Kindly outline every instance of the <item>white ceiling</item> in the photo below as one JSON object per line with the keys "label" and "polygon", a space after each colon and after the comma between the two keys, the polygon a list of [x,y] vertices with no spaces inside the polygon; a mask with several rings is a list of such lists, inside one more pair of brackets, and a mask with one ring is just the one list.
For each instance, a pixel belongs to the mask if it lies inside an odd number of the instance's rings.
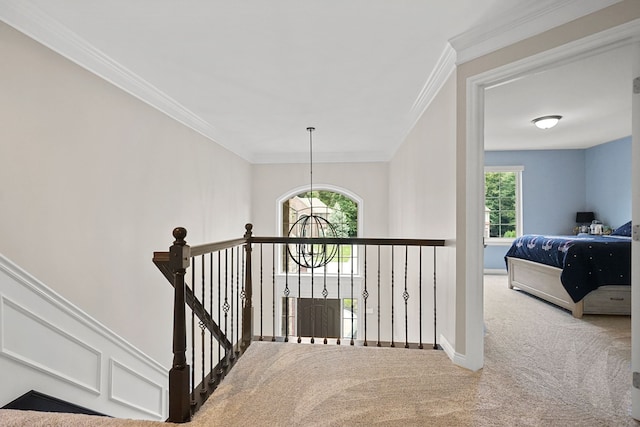
{"label": "white ceiling", "polygon": [[[469,59],[619,1],[615,0],[465,0],[250,0],[234,1],[208,0],[0,0],[0,19],[189,126],[252,162],[305,162],[308,158],[308,126],[314,126],[314,161],[389,161],[454,65],[456,49],[458,61]],[[486,149],[584,147],[630,135],[630,70],[624,52],[614,51],[529,77],[486,91]],[[529,120],[548,113],[565,116],[558,127],[543,133],[532,126]],[[591,120],[605,116],[604,122]]]}
{"label": "white ceiling", "polygon": [[[485,149],[496,150],[518,150],[534,149],[587,148],[631,135],[632,82],[631,46],[612,49],[498,86],[485,90]],[[531,120],[546,115],[561,115],[562,119],[556,127],[548,130],[541,130],[532,125]]]}

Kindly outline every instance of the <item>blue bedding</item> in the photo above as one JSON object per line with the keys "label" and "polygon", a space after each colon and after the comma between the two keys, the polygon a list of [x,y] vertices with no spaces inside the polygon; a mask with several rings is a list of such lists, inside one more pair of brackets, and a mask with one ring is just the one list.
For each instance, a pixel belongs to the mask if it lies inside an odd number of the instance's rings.
{"label": "blue bedding", "polygon": [[631,285],[631,241],[630,237],[585,235],[569,236],[526,235],[516,239],[505,256],[505,262],[507,257],[519,258],[552,266],[562,269],[561,282],[574,302],[578,302],[591,291],[603,285]]}

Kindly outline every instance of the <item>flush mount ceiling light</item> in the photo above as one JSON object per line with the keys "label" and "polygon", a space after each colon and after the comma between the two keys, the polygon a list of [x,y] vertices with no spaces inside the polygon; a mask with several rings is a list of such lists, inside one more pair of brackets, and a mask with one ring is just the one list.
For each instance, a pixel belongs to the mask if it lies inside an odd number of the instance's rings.
{"label": "flush mount ceiling light", "polygon": [[562,116],[558,115],[548,115],[550,116],[545,116],[534,119],[532,121],[533,124],[540,129],[549,129],[557,125]]}

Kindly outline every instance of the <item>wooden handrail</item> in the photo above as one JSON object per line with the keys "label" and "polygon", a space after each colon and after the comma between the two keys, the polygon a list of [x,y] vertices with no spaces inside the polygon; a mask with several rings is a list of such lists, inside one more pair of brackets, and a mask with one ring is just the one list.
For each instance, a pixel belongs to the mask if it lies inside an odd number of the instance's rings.
{"label": "wooden handrail", "polygon": [[246,243],[248,239],[244,238],[235,239],[219,242],[199,245],[191,247],[191,256],[193,257],[214,252],[217,252],[226,249],[232,248]]}
{"label": "wooden handrail", "polygon": [[340,237],[251,237],[249,240],[250,243],[262,243],[269,244],[273,243],[286,244],[324,244],[347,245],[351,244],[358,245],[400,246],[433,246],[440,247],[445,246],[446,241],[443,239],[412,239],[390,238],[358,238],[348,237],[344,238]]}

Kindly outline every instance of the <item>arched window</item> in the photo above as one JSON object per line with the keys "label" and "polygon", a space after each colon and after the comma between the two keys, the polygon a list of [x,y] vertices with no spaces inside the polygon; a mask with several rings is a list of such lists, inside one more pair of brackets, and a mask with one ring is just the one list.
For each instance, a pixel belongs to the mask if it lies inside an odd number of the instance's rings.
{"label": "arched window", "polygon": [[[304,247],[282,248],[280,268],[282,273],[302,276],[302,295],[282,297],[280,326],[282,335],[316,336],[320,331],[319,327],[314,331],[314,325],[322,325],[327,329],[322,332],[326,337],[354,339],[358,337],[358,327],[362,322],[358,315],[358,303],[359,287],[363,278],[358,276],[359,270],[359,246],[346,243],[322,248],[318,245],[308,245]],[[329,234],[322,227],[330,227],[338,238],[356,238],[361,234],[363,202],[359,197],[343,189],[329,186],[318,185],[311,194],[307,189],[301,188],[290,192],[278,201],[280,232],[282,236],[303,237],[316,237]],[[299,251],[310,253],[312,259],[319,253],[328,253],[327,262],[312,268],[302,262],[296,263],[295,258],[305,257]],[[308,291],[313,278],[312,274],[323,278],[314,297]],[[322,297],[319,289],[326,285],[328,297]],[[316,217],[316,221],[308,221],[304,227],[300,224],[311,216]],[[342,275],[342,291],[340,286]]]}
{"label": "arched window", "polygon": [[[358,237],[359,229],[359,212],[362,204],[356,198],[339,191],[331,189],[295,192],[283,199],[280,205],[281,211],[281,232],[282,236],[301,237]],[[310,245],[285,251],[282,258],[282,270],[291,273],[310,273],[311,265],[314,265],[315,273],[324,272],[325,268],[328,274],[348,274],[357,273],[358,269],[357,247],[346,244],[324,246]],[[320,255],[326,262],[316,261]],[[313,258],[314,262],[310,264],[308,254]],[[307,263],[303,262],[306,255]]]}

